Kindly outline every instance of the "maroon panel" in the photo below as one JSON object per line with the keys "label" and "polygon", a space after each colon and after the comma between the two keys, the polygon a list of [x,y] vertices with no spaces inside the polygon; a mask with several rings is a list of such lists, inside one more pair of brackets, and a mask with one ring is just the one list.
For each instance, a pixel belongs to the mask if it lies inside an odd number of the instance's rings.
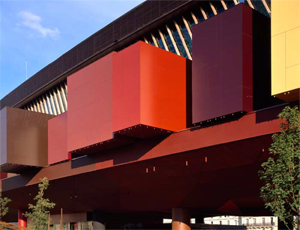
{"label": "maroon panel", "polygon": [[244,4],[241,4],[221,14],[193,27],[193,65],[192,69],[193,73],[192,79],[193,119],[193,123],[207,120],[242,111],[251,111],[252,109],[252,53],[252,10]]}
{"label": "maroon panel", "polygon": [[67,145],[69,152],[89,146],[98,143],[112,139],[112,61],[112,54],[110,54],[98,60],[68,77],[68,108],[67,131]]}
{"label": "maroon panel", "polygon": [[59,162],[64,161],[68,159],[67,142],[67,112],[66,112],[48,121],[48,164],[50,165]]}

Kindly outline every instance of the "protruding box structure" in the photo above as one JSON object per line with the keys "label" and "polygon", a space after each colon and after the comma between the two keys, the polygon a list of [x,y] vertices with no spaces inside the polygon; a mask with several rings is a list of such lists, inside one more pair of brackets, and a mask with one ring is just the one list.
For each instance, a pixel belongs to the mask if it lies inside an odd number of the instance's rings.
{"label": "protruding box structure", "polygon": [[113,55],[113,131],[117,133],[143,138],[163,133],[167,131],[178,131],[186,128],[187,84],[187,60],[184,58],[147,44],[142,42],[138,42],[133,45]]}
{"label": "protruding box structure", "polygon": [[63,161],[67,160],[68,158],[67,143],[67,112],[49,120],[48,123],[48,163],[49,165]]}
{"label": "protruding box structure", "polygon": [[271,25],[272,47],[272,95],[287,101],[294,101],[299,100],[300,78],[300,19],[300,0],[294,0],[284,1],[280,0],[273,0],[271,5],[272,9]]}
{"label": "protruding box structure", "polygon": [[1,172],[17,172],[27,166],[31,166],[42,167],[47,166],[48,162],[48,120],[54,116],[45,114],[25,110],[14,108],[6,107],[1,110],[1,145],[0,152],[1,160],[0,158]]}
{"label": "protruding box structure", "polygon": [[253,73],[252,52],[252,10],[243,3],[219,15],[193,27],[193,44],[192,93],[193,123],[204,121],[243,111],[245,112],[252,111],[253,105],[253,81],[252,77]]}
{"label": "protruding box structure", "polygon": [[83,148],[95,144],[112,139],[113,138],[112,123],[112,54],[109,54],[68,77],[68,96],[67,141],[67,148],[69,152]]}

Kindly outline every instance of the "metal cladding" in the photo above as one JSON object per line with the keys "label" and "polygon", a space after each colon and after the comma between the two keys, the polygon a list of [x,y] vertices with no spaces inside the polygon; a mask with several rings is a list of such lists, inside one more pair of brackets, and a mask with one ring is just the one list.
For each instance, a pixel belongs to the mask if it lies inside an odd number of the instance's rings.
{"label": "metal cladding", "polygon": [[300,82],[300,42],[299,44],[300,36],[300,0],[291,0],[287,1],[273,0],[272,5],[271,31],[272,47],[272,95],[273,95],[286,101],[292,101],[299,100]]}
{"label": "metal cladding", "polygon": [[[139,125],[149,126],[149,130],[155,128],[170,131],[178,131],[186,128],[186,108],[187,104],[186,99],[187,60],[184,58],[149,45],[142,42],[139,42],[117,53],[113,57],[113,131],[115,132],[126,129],[131,128],[127,133],[133,132],[141,126]],[[142,133],[130,134],[141,138]]]}
{"label": "metal cladding", "polygon": [[[112,53],[98,60],[68,77],[68,109],[66,117],[67,123],[67,152],[80,155],[87,154],[129,143],[134,141],[128,137],[146,138],[181,130],[187,127],[187,81],[190,77],[188,61],[184,58],[142,42],[137,43],[119,52]],[[55,145],[57,141],[63,141],[63,137],[49,137],[49,145]],[[57,127],[55,119],[48,124],[55,126],[49,130],[49,135],[55,135]],[[48,154],[58,155],[60,151],[52,151]],[[49,146],[49,149],[55,150],[55,147]],[[49,159],[57,159],[49,155]],[[62,156],[66,157],[66,152]],[[86,147],[90,150],[85,151]]]}
{"label": "metal cladding", "polygon": [[252,111],[253,107],[253,81],[252,46],[252,10],[243,4],[239,5],[205,22],[193,27],[193,46],[192,81],[193,123],[204,121],[243,111],[246,112]]}
{"label": "metal cladding", "polygon": [[67,140],[67,148],[69,152],[79,149],[101,142],[109,140],[113,138],[112,121],[112,58],[113,54],[109,54],[68,77],[67,81],[68,85],[68,95]]}
{"label": "metal cladding", "polygon": [[1,172],[15,172],[27,166],[43,167],[48,165],[48,120],[52,118],[52,115],[43,114],[15,108],[6,107],[1,110],[1,147],[0,151],[1,161]]}
{"label": "metal cladding", "polygon": [[174,1],[157,0],[153,1],[146,1],[97,32],[70,50],[41,70],[1,100],[0,109],[6,106],[14,106],[26,98],[31,96],[32,93],[38,91],[40,88],[45,87],[52,81],[58,80],[64,74],[95,55],[104,52],[112,46],[126,38],[131,36],[135,32],[149,26],[161,17],[170,14],[175,10],[188,4],[190,5],[194,5],[193,1],[189,0]]}
{"label": "metal cladding", "polygon": [[[249,6],[230,0],[217,2],[201,1],[171,1],[148,1],[122,17],[122,23],[118,20],[81,43],[42,71],[48,78],[39,85],[32,86],[32,92],[47,81],[50,90],[45,93],[45,89],[23,108],[38,112],[9,108],[1,110],[1,172],[17,172],[21,174],[13,177],[0,173],[0,186],[4,194],[12,199],[13,206],[21,210],[26,209],[39,182],[39,178],[47,177],[51,184],[46,196],[57,204],[52,213],[60,212],[61,207],[67,214],[93,212],[93,222],[110,215],[141,213],[164,215],[173,213],[174,228],[185,225],[188,230],[190,215],[259,215],[265,211],[259,192],[261,185],[257,172],[268,157],[273,134],[280,131],[281,120],[277,116],[287,104],[296,105],[297,83],[285,100],[294,100],[293,103],[285,103],[272,96],[273,90],[279,90],[275,96],[282,99],[286,89],[278,81],[297,82],[286,75],[283,81],[276,74],[271,88],[271,36],[269,10],[267,17],[253,8],[261,6],[257,1],[246,0]],[[24,100],[28,96],[21,85],[20,97],[13,92],[4,99],[4,103],[17,103],[21,96]],[[276,37],[283,33],[293,42],[298,35],[288,31],[284,29],[275,34],[272,49],[276,52]],[[297,56],[288,44],[284,53],[293,54],[290,58],[286,56],[285,65],[296,64]],[[49,81],[60,75],[65,79],[59,84]],[[118,226],[105,222],[107,228],[118,230]],[[26,170],[25,166],[44,167],[38,170]],[[129,40],[119,42],[111,39],[130,37]],[[134,21],[131,17],[134,11],[135,20],[141,18],[146,21]],[[269,9],[268,1],[259,2]],[[56,117],[43,114],[49,112],[56,115],[63,113]],[[286,74],[293,66],[286,66]],[[83,63],[83,59],[92,56],[89,60]],[[155,22],[163,16],[165,20]],[[283,66],[278,66],[279,74]],[[147,29],[140,31],[147,24]]]}
{"label": "metal cladding", "polygon": [[67,113],[64,113],[60,115],[53,118],[48,121],[48,163],[49,165],[67,160],[68,160],[67,141]]}

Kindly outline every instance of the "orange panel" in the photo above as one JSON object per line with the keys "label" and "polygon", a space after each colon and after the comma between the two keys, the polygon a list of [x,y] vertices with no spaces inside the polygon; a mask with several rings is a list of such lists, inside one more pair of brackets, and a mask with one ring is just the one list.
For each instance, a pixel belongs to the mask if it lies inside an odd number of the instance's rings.
{"label": "orange panel", "polygon": [[112,54],[109,54],[68,77],[68,108],[67,131],[67,148],[69,152],[107,140],[112,139]]}
{"label": "orange panel", "polygon": [[141,65],[140,73],[141,85],[141,124],[143,124],[168,130],[175,131],[181,130],[186,128],[186,59],[144,43],[140,43],[141,55],[140,65]]}
{"label": "orange panel", "polygon": [[[114,132],[130,128],[141,127],[138,125],[151,126],[151,129],[156,128],[171,131],[177,131],[186,128],[186,80],[187,60],[176,55],[142,42],[138,42],[133,45],[113,55],[113,128]],[[140,134],[145,135],[144,131]]]}

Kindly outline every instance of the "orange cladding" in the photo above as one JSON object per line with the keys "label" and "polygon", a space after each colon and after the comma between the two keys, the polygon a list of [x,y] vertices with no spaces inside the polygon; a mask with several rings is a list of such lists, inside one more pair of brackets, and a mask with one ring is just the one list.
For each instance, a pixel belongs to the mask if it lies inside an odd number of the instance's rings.
{"label": "orange cladding", "polygon": [[186,70],[187,60],[184,58],[147,44],[142,42],[138,42],[133,45],[113,55],[113,130],[114,132],[128,128],[139,124],[172,131],[177,131],[186,128]]}

